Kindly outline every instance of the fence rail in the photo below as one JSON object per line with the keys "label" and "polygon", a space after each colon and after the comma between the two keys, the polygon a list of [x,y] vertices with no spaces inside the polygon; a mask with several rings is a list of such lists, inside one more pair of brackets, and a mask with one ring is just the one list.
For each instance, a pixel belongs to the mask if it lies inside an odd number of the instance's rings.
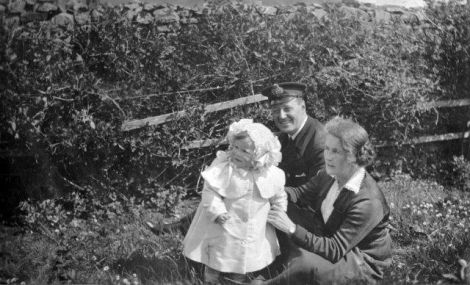
{"label": "fence rail", "polygon": [[[121,129],[123,131],[128,131],[141,128],[147,126],[153,126],[165,123],[174,119],[173,118],[185,115],[185,110],[172,113],[149,117],[142,119],[128,120],[123,122]],[[266,101],[268,98],[260,94],[239,98],[233,100],[212,104],[206,106],[204,114],[232,108],[239,106],[261,102]],[[454,107],[470,106],[470,99],[457,99],[455,100],[444,100],[431,102],[427,102],[418,104],[418,108],[427,109],[433,108]]]}
{"label": "fence rail", "polygon": [[[403,142],[387,142],[381,143],[376,146],[378,148],[405,145],[412,145],[428,143],[432,142],[453,140],[462,139],[470,139],[470,131],[465,132],[450,133],[438,135],[423,136],[416,138]],[[207,147],[215,145],[223,145],[228,143],[224,141],[224,138],[215,138],[213,139],[197,140],[189,142],[188,144],[183,147],[183,149],[189,150],[191,149]]]}
{"label": "fence rail", "polygon": [[459,107],[470,106],[470,98],[466,98],[468,99],[461,99],[447,100],[443,100],[431,102],[427,102],[418,104],[418,107],[421,108],[425,109],[434,108],[455,107]]}
{"label": "fence rail", "polygon": [[388,142],[381,144],[380,143],[377,147],[379,148],[392,146],[405,145],[412,145],[421,144],[440,141],[444,141],[462,139],[469,139],[470,137],[470,131],[469,131],[464,132],[450,133],[438,135],[423,136],[416,138],[410,140],[405,142]]}
{"label": "fence rail", "polygon": [[[121,127],[121,131],[128,131],[138,129],[147,126],[153,126],[165,123],[172,120],[177,117],[186,115],[185,110],[171,113],[140,119],[124,121]],[[384,142],[376,147],[383,147],[404,145],[430,143],[431,142],[444,141],[460,139],[470,139],[470,131],[465,132],[441,134],[442,135],[434,135],[418,137],[405,142]],[[204,109],[204,114],[219,111],[250,104],[266,101],[268,98],[260,94],[239,98],[233,100],[207,105]],[[470,106],[470,98],[465,99],[443,100],[431,102],[418,103],[418,108],[422,109],[441,108],[449,108]],[[198,140],[190,142],[186,145],[182,149],[190,149],[207,147],[219,144],[224,144],[223,138],[213,138],[215,139]]]}
{"label": "fence rail", "polygon": [[[121,127],[121,131],[128,131],[141,128],[147,126],[158,125],[172,120],[173,118],[185,115],[186,114],[185,110],[172,113],[140,119],[124,121]],[[223,102],[212,104],[206,106],[204,114],[232,108],[243,105],[251,104],[267,100],[267,97],[260,94],[250,96]]]}

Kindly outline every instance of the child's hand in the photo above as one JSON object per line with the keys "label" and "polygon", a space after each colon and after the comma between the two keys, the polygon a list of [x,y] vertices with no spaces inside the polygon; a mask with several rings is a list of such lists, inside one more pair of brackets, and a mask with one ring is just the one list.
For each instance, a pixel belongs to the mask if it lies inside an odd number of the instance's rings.
{"label": "child's hand", "polygon": [[228,220],[230,219],[230,217],[228,213],[225,213],[220,215],[215,219],[215,223],[222,225],[223,224]]}

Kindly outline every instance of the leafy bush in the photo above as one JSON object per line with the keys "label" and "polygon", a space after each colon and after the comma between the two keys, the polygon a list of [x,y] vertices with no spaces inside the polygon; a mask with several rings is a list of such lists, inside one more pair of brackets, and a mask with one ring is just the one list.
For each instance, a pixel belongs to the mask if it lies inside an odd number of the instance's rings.
{"label": "leafy bush", "polygon": [[[0,130],[4,148],[12,150],[42,151],[49,156],[69,185],[90,185],[106,194],[110,189],[147,202],[163,211],[170,211],[182,197],[197,190],[200,171],[212,160],[216,147],[189,150],[184,147],[189,141],[223,136],[229,123],[242,117],[249,117],[273,127],[269,112],[260,104],[204,115],[203,105],[253,94],[267,85],[278,81],[301,81],[312,87],[307,99],[309,113],[324,121],[337,114],[353,117],[366,127],[376,142],[393,141],[400,143],[414,136],[435,130],[436,112],[419,108],[419,103],[441,98],[439,79],[444,76],[438,60],[429,68],[425,66],[431,59],[429,50],[444,49],[430,39],[440,42],[443,35],[433,29],[422,35],[419,29],[396,22],[389,25],[369,25],[345,13],[335,5],[326,6],[329,16],[319,20],[304,7],[298,5],[298,12],[272,16],[259,14],[254,6],[234,5],[221,8],[209,7],[213,12],[201,16],[198,23],[173,28],[172,32],[162,34],[154,25],[141,25],[128,20],[119,7],[105,9],[103,19],[86,27],[76,26],[73,31],[65,31],[46,23],[31,23],[14,30],[2,31],[2,57],[1,70],[5,88],[0,91],[2,106]],[[186,113],[165,124],[124,133],[119,129],[123,121],[182,110]],[[385,156],[383,165],[389,167],[397,166]],[[396,148],[393,157],[401,156],[402,148]]]}
{"label": "leafy bush", "polygon": [[459,189],[463,191],[465,191],[470,192],[470,161],[466,160],[463,156],[454,156],[453,159],[453,171],[452,175],[453,185]]}
{"label": "leafy bush", "polygon": [[[22,203],[21,207],[25,214],[25,221],[28,231],[22,235],[24,240],[27,253],[19,248],[7,250],[11,253],[11,258],[25,258],[29,261],[28,269],[14,266],[0,270],[0,278],[7,277],[19,277],[23,280],[31,278],[35,284],[43,273],[45,280],[41,280],[46,284],[57,281],[71,280],[81,283],[109,282],[120,285],[123,278],[139,280],[153,278],[160,281],[173,280],[171,276],[168,261],[184,263],[180,254],[181,250],[181,237],[157,237],[146,228],[143,222],[147,220],[157,221],[163,217],[155,214],[155,209],[150,210],[143,204],[136,203],[135,199],[128,199],[124,196],[114,192],[110,193],[105,199],[91,189],[84,189],[81,193],[75,192],[59,199],[52,199],[39,202],[27,201]],[[140,268],[129,260],[146,259],[145,268]],[[10,260],[10,264],[18,264],[18,260]],[[157,271],[162,271],[158,277]],[[155,264],[148,264],[151,260]]]}
{"label": "leafy bush", "polygon": [[426,11],[428,22],[427,26],[423,30],[423,34],[426,45],[426,52],[424,55],[429,69],[434,69],[439,77],[439,86],[443,91],[445,96],[449,98],[458,98],[469,97],[470,83],[468,79],[470,75],[470,12],[466,7],[454,2],[443,4],[435,2]]}

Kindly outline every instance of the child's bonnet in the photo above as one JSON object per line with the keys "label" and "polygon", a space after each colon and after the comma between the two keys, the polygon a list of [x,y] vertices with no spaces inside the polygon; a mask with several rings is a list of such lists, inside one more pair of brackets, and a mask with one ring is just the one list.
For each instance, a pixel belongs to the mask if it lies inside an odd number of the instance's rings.
{"label": "child's bonnet", "polygon": [[275,193],[279,191],[279,187],[283,187],[285,183],[285,175],[283,171],[277,167],[282,157],[280,150],[281,146],[277,137],[265,126],[259,123],[255,123],[250,119],[243,119],[230,125],[226,139],[231,145],[239,133],[246,133],[253,142],[255,147],[255,165],[252,171],[238,168],[231,162],[229,152],[221,151],[217,151],[217,156],[210,166],[202,172],[202,176],[211,189],[223,197],[233,199],[243,196],[253,187],[253,183],[255,183],[262,197],[269,200]]}

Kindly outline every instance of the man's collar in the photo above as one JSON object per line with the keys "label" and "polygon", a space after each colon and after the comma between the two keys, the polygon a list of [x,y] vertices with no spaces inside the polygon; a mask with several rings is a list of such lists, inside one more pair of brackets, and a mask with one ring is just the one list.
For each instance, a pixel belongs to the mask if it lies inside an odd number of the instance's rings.
{"label": "man's collar", "polygon": [[344,188],[348,189],[348,190],[352,191],[356,194],[359,192],[362,182],[363,181],[365,176],[365,172],[366,172],[364,167],[361,167],[356,171],[344,186]]}
{"label": "man's collar", "polygon": [[308,118],[308,116],[306,115],[304,120],[300,126],[300,127],[297,131],[297,132],[292,135],[289,135],[289,136],[292,140],[296,140],[295,139],[297,136],[301,131],[305,125]]}

